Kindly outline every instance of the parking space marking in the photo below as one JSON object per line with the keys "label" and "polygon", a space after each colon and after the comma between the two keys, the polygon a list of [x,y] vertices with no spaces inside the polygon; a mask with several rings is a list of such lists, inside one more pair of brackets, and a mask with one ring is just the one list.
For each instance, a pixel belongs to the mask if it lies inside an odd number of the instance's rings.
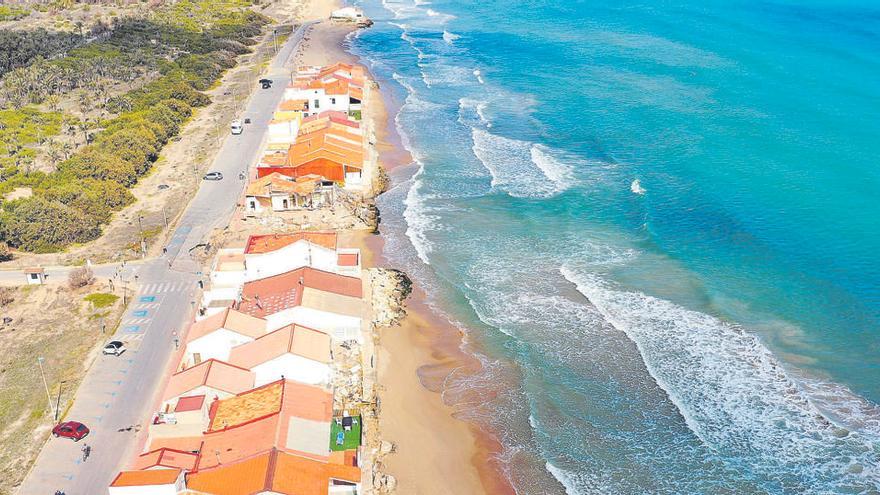
{"label": "parking space marking", "polygon": [[148,310],[137,310],[132,312],[132,315],[136,317],[146,317],[148,314]]}
{"label": "parking space marking", "polygon": [[140,328],[140,325],[130,325],[123,327],[123,332],[128,333],[135,333],[139,332]]}
{"label": "parking space marking", "polygon": [[141,303],[147,303],[154,302],[156,298],[156,296],[155,296],[150,295],[140,296],[139,301]]}

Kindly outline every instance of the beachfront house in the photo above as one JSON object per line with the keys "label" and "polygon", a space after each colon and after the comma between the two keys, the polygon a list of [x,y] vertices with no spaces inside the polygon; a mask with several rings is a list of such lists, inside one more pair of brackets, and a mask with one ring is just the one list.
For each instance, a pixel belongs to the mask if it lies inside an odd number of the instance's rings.
{"label": "beachfront house", "polygon": [[247,214],[259,214],[267,211],[276,212],[281,212],[294,210],[319,208],[326,205],[332,204],[335,198],[335,189],[333,183],[318,175],[310,174],[301,175],[294,178],[290,178],[278,172],[274,172],[254,180],[248,185],[245,200],[245,209]]}
{"label": "beachfront house", "polygon": [[312,385],[325,385],[329,383],[331,370],[331,337],[326,333],[298,325],[289,325],[265,335],[251,342],[232,348],[229,363],[251,370],[255,375],[255,386],[259,386],[285,378]]}
{"label": "beachfront house", "polygon": [[187,341],[185,353],[182,363],[184,368],[190,367],[211,359],[227,361],[233,347],[249,342],[266,334],[268,329],[266,321],[232,309],[226,309],[192,324],[187,334]]}
{"label": "beachfront house", "polygon": [[361,326],[366,314],[366,306],[363,300],[363,283],[360,278],[346,276],[307,267],[246,283],[242,289],[238,310],[266,320],[269,329],[274,330],[294,323],[325,332],[338,341],[361,340]]}
{"label": "beachfront house", "polygon": [[330,231],[305,231],[287,234],[252,235],[247,239],[244,251],[246,273],[245,280],[250,281],[281,274],[298,268],[307,266],[330,272],[353,277],[360,277],[361,269],[360,250],[352,248],[341,248],[337,246],[337,233]]}

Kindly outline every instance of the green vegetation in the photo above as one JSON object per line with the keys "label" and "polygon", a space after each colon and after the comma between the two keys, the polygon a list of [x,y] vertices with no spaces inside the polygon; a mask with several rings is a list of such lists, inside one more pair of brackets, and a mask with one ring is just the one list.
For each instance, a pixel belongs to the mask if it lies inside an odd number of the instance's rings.
{"label": "green vegetation", "polygon": [[[330,448],[333,451],[339,451],[355,449],[361,445],[361,416],[354,416],[354,420],[357,424],[352,424],[351,429],[347,431],[339,424],[337,424],[336,419],[331,423]],[[337,444],[337,437],[340,432],[344,434],[342,445]]]}
{"label": "green vegetation", "polygon": [[[101,235],[101,228],[115,212],[134,201],[128,189],[149,171],[164,145],[178,133],[195,108],[210,103],[204,92],[235,62],[235,57],[245,52],[268,19],[248,9],[249,0],[180,0],[152,12],[147,19],[122,19],[98,41],[69,49],[65,55],[50,59],[26,50],[15,56],[11,66],[31,60],[28,64],[11,69],[0,80],[0,103],[7,109],[0,112],[0,173],[0,193],[6,193],[17,187],[31,187],[34,196],[2,202],[0,213],[0,242],[31,252],[55,252],[71,244],[90,241]],[[53,111],[37,110],[33,105],[57,106],[61,98],[75,97],[84,116],[100,112],[111,117],[74,119]],[[43,145],[56,170],[50,173],[31,169],[39,146]],[[68,136],[66,147],[59,141],[46,142],[63,132]],[[74,152],[70,143],[81,136],[80,148]],[[133,88],[113,96],[112,88]],[[0,35],[0,53],[6,48]],[[137,88],[135,83],[144,80],[150,81]]]}
{"label": "green vegetation", "polygon": [[91,303],[94,309],[100,309],[109,307],[113,305],[120,297],[110,293],[94,293],[88,295],[84,297],[84,300]]}
{"label": "green vegetation", "polygon": [[358,121],[362,120],[362,111],[360,110],[353,110],[349,112],[351,117],[354,119]]}
{"label": "green vegetation", "polygon": [[0,21],[12,21],[20,19],[27,16],[29,12],[27,9],[21,6],[11,5],[0,5]]}

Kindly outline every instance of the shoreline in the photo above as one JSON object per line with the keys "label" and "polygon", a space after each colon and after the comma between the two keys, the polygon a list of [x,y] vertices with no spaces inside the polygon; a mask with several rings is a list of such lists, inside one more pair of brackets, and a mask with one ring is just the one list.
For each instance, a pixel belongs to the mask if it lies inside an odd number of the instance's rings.
{"label": "shoreline", "polygon": [[[413,292],[404,302],[406,314],[399,325],[377,329],[378,393],[381,407],[385,412],[379,415],[381,438],[394,444],[396,450],[382,459],[383,470],[397,479],[399,493],[475,493],[514,494],[515,490],[504,475],[497,459],[502,447],[495,437],[482,429],[477,423],[460,418],[454,405],[444,401],[443,383],[453,371],[466,369],[470,375],[479,372],[482,366],[478,360],[462,350],[464,336],[460,330],[441,318],[428,306],[426,296],[417,280],[413,282]],[[379,89],[370,109],[379,166],[385,173],[410,165],[413,160],[396,133],[389,94]],[[361,248],[365,268],[392,266],[383,253],[384,239],[380,233],[352,232],[350,243]],[[359,57],[346,51],[352,60],[366,67]],[[339,47],[344,50],[345,37],[339,40]],[[433,451],[434,455],[421,455],[427,451]]]}

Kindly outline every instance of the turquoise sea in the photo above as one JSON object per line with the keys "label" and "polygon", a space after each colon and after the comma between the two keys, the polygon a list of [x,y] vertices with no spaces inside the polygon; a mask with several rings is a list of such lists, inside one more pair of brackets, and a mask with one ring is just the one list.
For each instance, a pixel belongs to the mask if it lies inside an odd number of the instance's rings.
{"label": "turquoise sea", "polygon": [[451,375],[446,385],[447,400],[469,397],[458,409],[499,438],[505,448],[498,456],[518,493],[621,494],[644,493],[880,493],[880,121],[880,4],[860,1],[552,1],[362,0],[361,5],[377,25],[350,38],[351,50],[362,57],[390,99],[398,133],[416,162],[395,172],[393,189],[380,199],[387,256],[426,289],[433,306],[467,333],[465,348],[484,363],[478,375]]}

